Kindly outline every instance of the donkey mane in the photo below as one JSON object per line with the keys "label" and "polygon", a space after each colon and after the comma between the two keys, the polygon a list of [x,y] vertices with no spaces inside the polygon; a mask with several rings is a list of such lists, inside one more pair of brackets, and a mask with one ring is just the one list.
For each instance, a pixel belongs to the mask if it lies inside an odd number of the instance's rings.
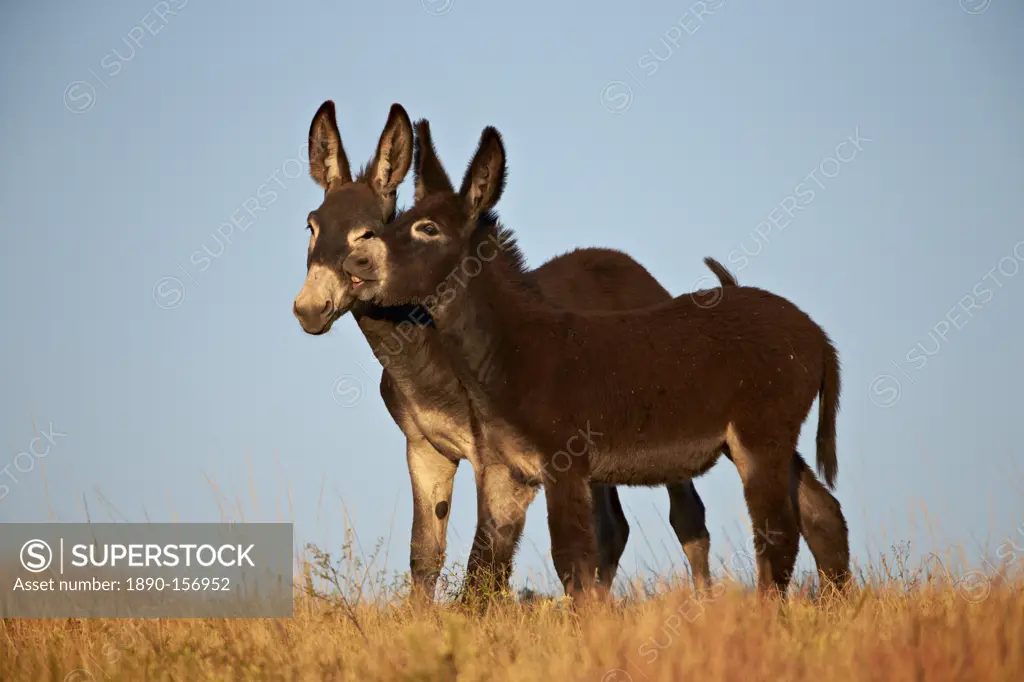
{"label": "donkey mane", "polygon": [[470,244],[474,249],[486,240],[493,240],[501,247],[502,263],[515,274],[524,275],[528,272],[527,260],[518,243],[518,238],[515,232],[501,223],[496,211],[491,210],[482,214],[473,233]]}
{"label": "donkey mane", "polygon": [[358,171],[355,175],[353,182],[358,183],[367,183],[369,180],[367,175],[372,162],[372,160],[369,162],[367,162],[360,167]]}

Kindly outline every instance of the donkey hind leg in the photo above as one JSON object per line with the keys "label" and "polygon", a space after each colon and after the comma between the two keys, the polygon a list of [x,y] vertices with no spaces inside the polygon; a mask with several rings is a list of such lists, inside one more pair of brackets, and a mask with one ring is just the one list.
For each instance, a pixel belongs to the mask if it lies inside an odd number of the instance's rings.
{"label": "donkey hind leg", "polygon": [[678,538],[689,563],[694,583],[694,588],[699,591],[708,588],[711,580],[709,563],[710,543],[710,536],[706,526],[704,505],[692,481],[666,485],[670,500],[670,510],[669,517],[670,523]]}
{"label": "donkey hind leg", "polygon": [[517,481],[506,466],[499,464],[488,464],[478,476],[478,523],[468,562],[466,585],[463,594],[463,600],[479,596],[488,596],[508,588],[511,575],[513,558],[524,528],[527,509],[536,495],[536,487]]}
{"label": "donkey hind leg", "polygon": [[821,484],[799,453],[795,453],[792,465],[792,498],[797,510],[797,518],[800,530],[816,562],[822,591],[831,586],[841,590],[846,587],[850,577],[849,560],[848,528],[838,500]]}
{"label": "donkey hind leg", "polygon": [[598,551],[598,581],[609,589],[611,588],[623,553],[629,537],[629,525],[622,509],[617,489],[612,485],[591,484],[594,526]]}
{"label": "donkey hind leg", "polygon": [[429,600],[433,599],[437,581],[444,564],[447,539],[446,535],[449,518],[453,486],[457,465],[439,452],[422,436],[412,436],[407,439],[407,461],[412,484],[414,509],[410,561],[414,593]]}
{"label": "donkey hind leg", "polygon": [[753,544],[756,557],[758,588],[759,594],[784,596],[793,572],[799,547],[799,528],[791,494],[792,455],[795,450],[795,438],[782,444],[774,443],[770,445],[757,441],[746,442],[740,441],[744,434],[731,425],[727,430],[726,439],[731,455],[741,477],[746,502],[754,531]]}
{"label": "donkey hind leg", "polygon": [[592,517],[591,489],[586,478],[569,470],[544,482],[553,564],[567,594],[578,600],[595,588],[601,596],[607,593],[607,585],[598,583],[596,579],[597,567],[597,549]]}

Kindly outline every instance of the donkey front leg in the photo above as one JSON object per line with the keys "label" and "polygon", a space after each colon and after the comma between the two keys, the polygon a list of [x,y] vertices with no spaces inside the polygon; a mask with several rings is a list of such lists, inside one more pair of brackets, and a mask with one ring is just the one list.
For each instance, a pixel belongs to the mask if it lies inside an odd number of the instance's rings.
{"label": "donkey front leg", "polygon": [[536,493],[535,487],[519,481],[513,476],[509,468],[502,464],[489,464],[482,466],[477,476],[478,506],[478,525],[468,561],[466,583],[462,597],[464,601],[481,596],[487,596],[508,588],[514,555],[525,526],[526,512]]}
{"label": "donkey front leg", "polygon": [[608,585],[597,583],[597,548],[592,519],[592,507],[591,490],[587,477],[570,469],[547,479],[544,484],[546,497],[553,564],[567,594],[578,601],[595,589],[600,597],[607,593]]}
{"label": "donkey front leg", "polygon": [[407,460],[412,484],[414,509],[410,559],[414,596],[433,600],[437,581],[444,564],[453,485],[458,465],[436,450],[422,435],[407,438]]}
{"label": "donkey front leg", "polygon": [[613,583],[621,557],[627,544],[630,530],[628,522],[624,514],[616,487],[611,485],[591,484],[591,495],[593,506],[594,525],[599,556],[598,569],[598,580],[610,589]]}

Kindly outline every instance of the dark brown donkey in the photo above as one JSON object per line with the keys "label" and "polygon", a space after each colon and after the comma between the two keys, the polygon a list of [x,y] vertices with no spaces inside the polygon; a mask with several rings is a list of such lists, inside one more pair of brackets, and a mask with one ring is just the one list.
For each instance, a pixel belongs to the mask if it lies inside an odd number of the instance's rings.
{"label": "dark brown donkey", "polygon": [[[478,526],[469,561],[470,587],[502,587],[507,582],[514,552],[538,481],[522,479],[502,461],[475,445],[468,397],[442,350],[437,332],[421,309],[412,306],[384,307],[354,302],[349,280],[341,267],[352,248],[382,230],[396,215],[396,192],[413,160],[413,130],[404,108],[394,104],[372,161],[353,178],[338,130],[333,102],[326,101],[315,114],[309,132],[311,177],[326,191],[322,204],[308,215],[309,243],[306,281],[294,304],[294,312],[305,332],[316,335],[327,332],[335,320],[350,309],[384,369],[380,386],[382,398],[407,439],[407,460],[413,487],[414,511],[411,550],[413,586],[432,596],[444,558],[453,484],[458,462],[468,458],[474,468],[478,489]],[[556,258],[522,276],[554,300],[574,308],[625,310],[670,300],[670,294],[640,265],[620,252],[585,248]],[[709,543],[704,507],[691,481],[680,478],[667,487],[671,503],[670,520],[687,556],[697,587],[709,581]],[[592,494],[594,523],[597,528],[601,582],[611,583],[630,530],[614,486],[594,485]],[[727,271],[714,264],[725,285],[734,283]]]}
{"label": "dark brown donkey", "polygon": [[555,568],[571,594],[592,586],[596,567],[590,483],[650,485],[687,481],[709,469],[723,451],[737,466],[753,526],[760,592],[784,592],[790,581],[802,529],[825,580],[846,583],[849,562],[846,525],[838,504],[794,453],[802,423],[820,393],[817,467],[831,488],[837,473],[834,429],[840,385],[838,357],[826,333],[788,300],[753,287],[721,288],[718,296],[684,295],[659,305],[628,312],[587,313],[549,300],[528,274],[511,232],[500,227],[491,210],[502,194],[506,173],[504,146],[496,129],[487,128],[457,193],[436,158],[426,121],[417,125],[417,203],[376,238],[358,242],[344,265],[360,299],[391,307],[420,303],[429,310],[446,350],[469,393],[482,439],[522,478],[544,481]]}

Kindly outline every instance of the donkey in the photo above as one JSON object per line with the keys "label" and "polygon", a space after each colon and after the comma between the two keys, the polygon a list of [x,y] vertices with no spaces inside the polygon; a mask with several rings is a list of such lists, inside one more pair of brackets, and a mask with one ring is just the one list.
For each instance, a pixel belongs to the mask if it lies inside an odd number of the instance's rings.
{"label": "donkey", "polygon": [[[384,368],[379,391],[389,412],[407,438],[407,460],[413,491],[414,510],[410,563],[414,590],[432,597],[443,562],[454,477],[460,460],[469,459],[476,475],[478,495],[478,526],[469,559],[467,591],[506,587],[512,560],[538,482],[519,478],[518,471],[475,447],[469,398],[443,352],[438,333],[418,306],[385,307],[356,301],[341,266],[353,248],[384,231],[396,215],[397,189],[409,170],[413,155],[413,130],[408,115],[399,104],[393,105],[371,162],[353,178],[330,99],[317,110],[309,130],[310,175],[324,191],[323,203],[306,218],[310,234],[305,282],[292,307],[301,327],[311,335],[324,334],[349,309]],[[583,248],[558,257],[523,275],[553,300],[571,308],[627,310],[671,300],[670,294],[638,263],[618,251]],[[690,565],[695,584],[699,589],[710,582],[708,533],[703,502],[690,480],[680,477],[667,487],[671,503],[670,520]],[[596,484],[590,490],[599,551],[598,576],[603,583],[611,584],[630,531],[615,487]],[[729,273],[717,263],[708,264],[725,285],[736,284]],[[429,176],[433,169],[425,166],[416,174]],[[422,197],[425,185],[416,183],[417,197]]]}
{"label": "donkey", "polygon": [[842,586],[849,576],[847,527],[838,502],[815,478],[795,450],[800,430],[815,398],[821,396],[816,463],[830,489],[837,475],[835,424],[840,386],[838,355],[826,333],[790,301],[755,287],[724,287],[711,305],[710,291],[682,296],[641,309],[596,313],[550,300],[529,274],[511,231],[501,226],[492,210],[503,193],[506,175],[505,149],[497,129],[486,128],[457,193],[436,156],[426,120],[417,123],[416,204],[376,237],[357,242],[344,263],[358,299],[385,306],[424,305],[471,400],[480,439],[520,477],[544,482],[554,565],[568,593],[577,597],[595,587],[595,538],[591,513],[591,484],[657,485],[689,480],[707,471],[723,452],[737,466],[753,526],[759,594],[786,594],[803,531],[824,580]]}

